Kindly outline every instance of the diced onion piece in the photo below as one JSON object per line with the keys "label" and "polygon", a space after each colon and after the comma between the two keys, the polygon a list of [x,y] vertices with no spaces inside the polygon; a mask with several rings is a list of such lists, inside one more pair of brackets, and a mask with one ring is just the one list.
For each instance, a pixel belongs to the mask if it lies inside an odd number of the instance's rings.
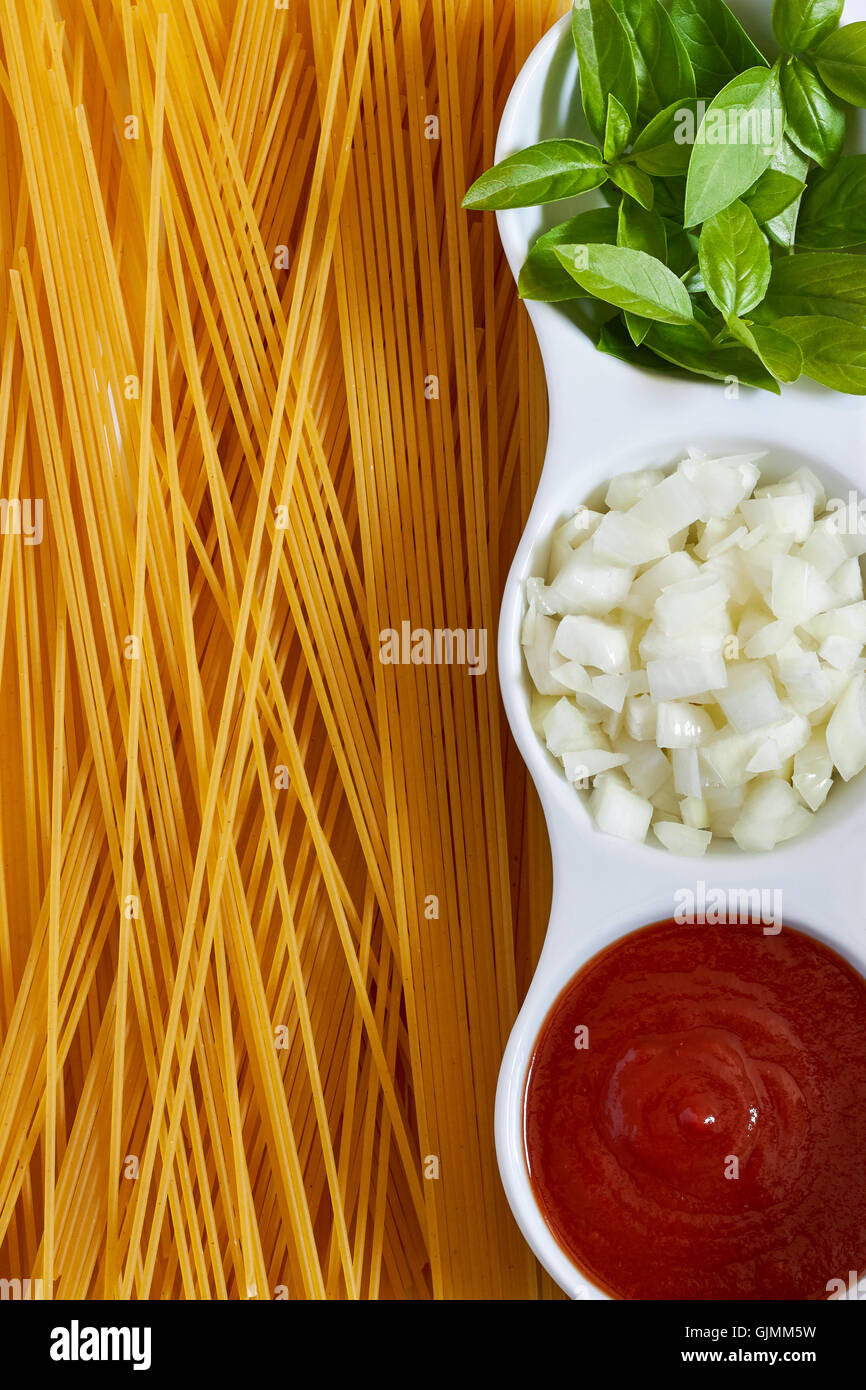
{"label": "diced onion piece", "polygon": [[653,742],[633,740],[627,733],[620,733],[617,740],[617,748],[627,756],[624,770],[635,791],[640,795],[648,799],[653,799],[665,784],[672,781],[672,769],[667,757]]}
{"label": "diced onion piece", "polygon": [[746,657],[752,660],[759,660],[776,654],[782,650],[790,640],[793,633],[793,624],[777,620],[769,622],[747,641],[744,649]]}
{"label": "diced onion piece", "polygon": [[846,687],[827,725],[826,736],[827,749],[834,765],[844,780],[848,781],[866,767],[866,676],[861,672],[853,676]]}
{"label": "diced onion piece", "polygon": [[814,518],[814,510],[812,498],[802,494],[790,496],[755,497],[740,503],[740,512],[750,529],[760,525],[767,525],[771,531],[776,530],[791,536],[794,542],[804,542],[810,533]]}
{"label": "diced onion piece", "polygon": [[667,538],[662,531],[646,525],[630,513],[609,512],[604,517],[593,538],[593,551],[598,558],[610,560],[626,566],[636,566],[651,562],[669,553],[670,549]]}
{"label": "diced onion piece", "polygon": [[629,515],[636,518],[650,528],[658,530],[670,540],[678,533],[687,529],[703,515],[704,503],[702,495],[683,473],[675,472],[649,489],[631,509]]}
{"label": "diced onion piece", "polygon": [[740,814],[732,827],[732,836],[741,849],[756,851],[770,850],[776,845],[801,833],[810,823],[812,816],[799,800],[797,794],[788,782],[777,776],[758,783],[748,791]]}
{"label": "diced onion piece", "polygon": [[800,558],[812,565],[823,578],[829,579],[837,573],[842,565],[847,563],[847,550],[840,537],[827,531],[814,528],[800,549]]}
{"label": "diced onion piece", "polygon": [[640,842],[644,842],[653,814],[653,805],[651,801],[607,778],[601,778],[590,798],[590,808],[598,828],[605,833],[621,838]]}
{"label": "diced onion piece", "polygon": [[815,516],[823,512],[827,501],[826,492],[819,478],[807,467],[801,466],[795,470],[781,481],[779,486],[790,486],[794,485],[800,490],[811,495]]}
{"label": "diced onion piece", "polygon": [[683,824],[695,829],[709,829],[709,809],[705,797],[692,797],[686,796],[681,800],[680,809]]}
{"label": "diced onion piece", "polygon": [[816,731],[806,745],[795,754],[793,784],[798,793],[812,811],[816,812],[825,801],[832,785],[833,762],[828,750],[825,736],[822,731]]}
{"label": "diced onion piece", "polygon": [[605,504],[611,511],[625,511],[630,508],[653,487],[664,479],[664,473],[657,469],[643,469],[617,475],[610,481],[605,498]]}
{"label": "diced onion piece", "polygon": [[628,639],[621,626],[584,615],[570,615],[563,618],[557,628],[552,647],[552,653],[610,674],[624,674],[630,670],[630,656]]}
{"label": "diced onion piece", "polygon": [[635,740],[655,740],[657,721],[656,705],[650,695],[628,696],[625,704],[626,730],[629,736]]}
{"label": "diced onion piece", "polygon": [[606,746],[604,737],[576,707],[568,698],[562,698],[553,707],[544,718],[543,729],[548,751],[559,758],[564,752]]}
{"label": "diced onion piece", "polygon": [[700,627],[708,623],[718,623],[724,613],[730,594],[726,585],[715,575],[704,570],[696,576],[675,583],[664,589],[655,601],[654,610],[654,620],[665,634],[674,634]]}
{"label": "diced onion piece", "polygon": [[699,857],[704,855],[712,837],[711,831],[691,827],[684,824],[671,821],[653,823],[653,832],[660,841],[670,852],[686,857]]}
{"label": "diced onion piece", "polygon": [[758,773],[779,770],[810,740],[811,728],[808,719],[796,714],[790,718],[783,720],[765,730],[757,731],[761,740],[754,754],[747,764],[747,772]]}
{"label": "diced onion piece", "polygon": [[689,458],[679,465],[679,469],[701,494],[704,508],[703,519],[708,520],[715,517],[727,518],[752,491],[759,477],[759,471],[751,459],[714,460]]}
{"label": "diced onion piece", "polygon": [[705,653],[720,653],[729,634],[729,623],[720,609],[718,619],[709,617],[701,627],[678,633],[665,633],[654,621],[649,624],[638,646],[638,654],[643,661],[648,662],[654,659],[667,659]]}
{"label": "diced onion piece", "polygon": [[663,590],[671,585],[700,573],[700,568],[692,557],[685,550],[678,550],[661,559],[647,569],[632,582],[629,597],[629,605],[630,609],[647,618],[651,617],[654,603]]}
{"label": "diced onion piece", "polygon": [[836,607],[831,611],[819,614],[802,626],[819,642],[831,635],[847,636],[858,640],[862,643],[866,643],[866,601]]}
{"label": "diced onion piece", "polygon": [[782,717],[783,711],[769,667],[762,660],[744,662],[731,662],[728,667],[728,683],[726,688],[718,692],[718,701],[727,720],[739,732],[748,732],[778,720]]}
{"label": "diced onion piece", "polygon": [[727,674],[724,659],[720,652],[709,652],[675,658],[650,660],[646,663],[652,699],[656,701],[681,699],[708,691],[718,690],[727,685]]}
{"label": "diced onion piece", "polygon": [[726,536],[710,546],[706,554],[706,560],[719,559],[729,551],[739,547],[741,542],[749,535],[748,530],[744,525],[732,531]]}
{"label": "diced onion piece", "polygon": [[725,518],[713,518],[706,522],[702,523],[698,526],[698,539],[693,548],[694,554],[704,561],[708,558],[708,554],[716,545],[725,543],[738,528],[744,536],[749,533],[745,525],[738,527],[738,517],[727,517]]}
{"label": "diced onion piece", "polygon": [[804,651],[790,656],[779,656],[777,663],[779,678],[794,709],[799,713],[807,715],[819,709],[830,696],[830,683],[816,653]]}
{"label": "diced onion piece", "polygon": [[845,605],[863,600],[863,579],[860,561],[855,556],[843,562],[830,578],[831,586],[840,604]]}
{"label": "diced onion piece", "polygon": [[565,775],[570,782],[579,784],[584,787],[588,787],[590,780],[599,774],[623,765],[626,761],[626,754],[587,748],[579,751],[564,751],[562,758]]}
{"label": "diced onion piece", "polygon": [[674,788],[678,796],[699,798],[703,790],[703,783],[697,747],[673,749],[671,753],[674,781]]}
{"label": "diced onion piece", "polygon": [[674,749],[698,746],[717,732],[711,716],[703,709],[687,703],[674,701],[660,701],[657,706],[656,744],[662,749]]}
{"label": "diced onion piece", "polygon": [[530,577],[526,582],[526,592],[528,603],[544,616],[561,616],[568,611],[568,605],[563,595],[552,586],[546,585],[543,580],[537,577]]}
{"label": "diced onion piece", "polygon": [[620,605],[628,593],[635,570],[618,565],[604,564],[582,554],[573,554],[553,576],[550,584],[564,605],[558,611],[565,613],[585,613],[597,616],[603,616]]}
{"label": "diced onion piece", "polygon": [[549,575],[550,579],[571,558],[575,549],[590,537],[602,519],[602,514],[591,510],[584,506],[580,506],[573,516],[556,529],[552,537],[549,562]]}
{"label": "diced onion piece", "polygon": [[528,669],[535,688],[542,694],[548,695],[561,694],[562,687],[553,677],[551,670],[552,645],[557,631],[557,623],[553,618],[540,614],[534,607],[530,607],[525,616],[522,628],[521,639]]}
{"label": "diced onion piece", "polygon": [[612,711],[607,711],[601,722],[601,727],[612,743],[616,743],[621,735],[624,723],[624,717],[622,712]]}
{"label": "diced onion piece", "polygon": [[828,582],[810,565],[798,556],[780,555],[773,560],[770,606],[777,618],[798,625],[837,605],[837,598]]}
{"label": "diced onion piece", "polygon": [[559,686],[576,694],[592,693],[592,678],[587,670],[580,662],[572,660],[563,662],[552,670],[552,676]]}
{"label": "diced onion piece", "polygon": [[530,713],[530,722],[535,732],[540,738],[544,738],[544,720],[562,697],[562,691],[555,697],[541,694],[537,691],[533,691],[531,696]]}
{"label": "diced onion piece", "polygon": [[748,771],[748,765],[763,740],[759,732],[740,733],[725,731],[717,734],[716,738],[704,745],[700,751],[701,762],[717,784],[729,788],[741,785],[757,774]]}
{"label": "diced onion piece", "polygon": [[618,675],[600,674],[592,678],[592,693],[597,700],[610,709],[618,713],[622,711],[629,686],[629,677],[625,675]]}
{"label": "diced onion piece", "polygon": [[821,644],[818,654],[821,660],[840,671],[849,671],[853,670],[862,652],[862,645],[852,638],[839,635],[828,635]]}
{"label": "diced onion piece", "polygon": [[715,787],[704,787],[704,797],[709,811],[710,825],[715,838],[730,838],[733,826],[740,814],[747,790],[745,784],[733,788]]}

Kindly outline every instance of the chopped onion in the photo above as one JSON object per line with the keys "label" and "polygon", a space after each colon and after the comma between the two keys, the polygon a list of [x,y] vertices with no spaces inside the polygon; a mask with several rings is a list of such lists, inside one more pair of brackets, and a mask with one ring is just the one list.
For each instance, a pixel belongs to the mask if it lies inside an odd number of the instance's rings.
{"label": "chopped onion", "polygon": [[698,857],[704,854],[712,838],[711,831],[691,827],[674,821],[662,821],[653,823],[654,833],[663,845],[672,853],[690,857]]}
{"label": "chopped onion", "polygon": [[698,752],[695,747],[671,749],[671,757],[675,790],[679,796],[696,798],[700,797],[703,790],[703,783]]}
{"label": "chopped onion", "polygon": [[812,815],[802,804],[794,788],[782,778],[774,777],[759,783],[747,794],[740,814],[732,828],[732,836],[742,850],[771,850],[777,844],[802,832],[811,821]]}
{"label": "chopped onion", "polygon": [[727,674],[725,662],[720,652],[708,652],[687,656],[647,661],[647,668],[651,698],[656,701],[681,699],[704,692],[717,690],[727,685]]}
{"label": "chopped onion", "polygon": [[827,748],[834,765],[845,781],[849,780],[866,766],[866,676],[861,672],[852,677],[840,699],[827,726],[826,735]]}
{"label": "chopped onion", "polygon": [[795,754],[793,784],[803,800],[812,812],[817,811],[826,799],[832,785],[833,762],[828,751],[825,734],[819,730],[814,733],[807,744]]}
{"label": "chopped onion", "polygon": [[656,743],[660,749],[678,749],[698,746],[715,733],[715,726],[711,717],[704,709],[686,703],[671,701],[660,701],[657,706],[657,718]]}
{"label": "chopped onion", "polygon": [[621,627],[586,615],[567,615],[559,623],[551,652],[612,675],[626,673],[630,670],[629,642]]}
{"label": "chopped onion", "polygon": [[780,719],[783,711],[769,667],[762,660],[732,663],[728,667],[728,687],[718,692],[718,702],[725,716],[736,731],[748,732]]}
{"label": "chopped onion", "polygon": [[644,842],[653,814],[653,803],[609,778],[600,778],[590,800],[591,809],[598,827],[605,833],[626,839]]}
{"label": "chopped onion", "polygon": [[629,566],[638,566],[657,559],[669,553],[670,549],[668,541],[663,531],[647,525],[630,512],[609,512],[604,517],[593,537],[593,552],[598,558]]}
{"label": "chopped onion", "polygon": [[866,767],[866,605],[860,556],[866,553],[866,537],[846,534],[847,501],[828,500],[819,479],[802,467],[777,482],[761,483],[755,455],[710,459],[692,448],[671,473],[649,468],[615,478],[607,489],[606,510],[580,509],[556,528],[551,540],[548,569],[529,578],[521,637],[532,688],[531,723],[576,789],[591,788],[590,808],[600,830],[642,843],[651,825],[658,843],[681,856],[703,854],[713,838],[732,838],[742,850],[767,850],[804,831],[829,794],[835,773],[848,781]]}

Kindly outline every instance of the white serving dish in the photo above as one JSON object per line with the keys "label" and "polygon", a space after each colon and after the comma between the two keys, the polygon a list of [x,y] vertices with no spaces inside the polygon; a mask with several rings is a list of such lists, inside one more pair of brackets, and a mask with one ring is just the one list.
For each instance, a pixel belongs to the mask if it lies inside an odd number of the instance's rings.
{"label": "white serving dish", "polygon": [[[600,1300],[607,1297],[581,1274],[555,1240],[535,1203],[526,1168],[523,1139],[523,1103],[526,1074],[536,1037],[554,1000],[574,973],[600,949],[633,929],[674,915],[674,892],[703,880],[709,888],[782,889],[785,919],[829,943],[866,975],[866,775],[834,790],[808,834],[764,855],[712,849],[705,859],[682,859],[649,842],[642,846],[605,836],[593,827],[585,800],[570,786],[530,725],[528,687],[519,640],[526,577],[544,570],[546,543],[555,525],[613,475],[639,467],[670,465],[689,444],[716,454],[758,448],[769,452],[761,471],[783,471],[807,462],[828,485],[829,495],[847,497],[850,487],[866,495],[866,399],[837,394],[807,381],[783,388],[781,398],[743,386],[732,400],[723,384],[683,381],[636,369],[600,352],[556,305],[526,302],[543,358],[549,393],[550,421],[546,458],[538,490],[504,590],[498,638],[500,688],[511,730],[537,789],[549,830],[553,862],[553,901],[544,947],[533,979],[506,1048],[498,1083],[495,1124],[498,1162],[509,1203],[526,1240],[554,1280],[573,1298]],[[541,40],[523,67],[508,100],[498,134],[496,160],[554,134],[581,134],[576,61],[566,16]],[[538,231],[572,214],[568,203],[545,209],[521,209],[497,214],[500,236],[515,280]],[[730,4],[758,41],[769,38],[769,5],[758,0]],[[843,23],[866,18],[866,0],[848,0]],[[866,1298],[866,1279],[857,1292]]]}

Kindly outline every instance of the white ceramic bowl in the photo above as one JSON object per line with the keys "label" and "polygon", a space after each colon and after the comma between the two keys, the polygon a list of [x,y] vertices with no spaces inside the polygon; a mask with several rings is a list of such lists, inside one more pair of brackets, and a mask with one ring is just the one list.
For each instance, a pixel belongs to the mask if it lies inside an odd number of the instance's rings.
{"label": "white ceramic bowl", "polygon": [[[573,1298],[606,1299],[580,1272],[554,1239],[534,1199],[526,1166],[523,1136],[524,1087],[534,1043],[551,1005],[570,978],[596,952],[633,929],[674,915],[675,892],[703,880],[708,888],[782,890],[785,920],[826,941],[866,975],[866,776],[835,790],[806,835],[766,854],[712,850],[704,860],[683,859],[650,844],[637,845],[603,835],[593,828],[585,800],[570,786],[529,723],[529,689],[519,642],[526,577],[543,572],[547,541],[555,525],[605,481],[624,470],[673,464],[689,444],[717,454],[756,448],[768,451],[761,472],[785,471],[807,462],[828,483],[830,495],[847,497],[849,487],[866,495],[866,399],[837,394],[804,380],[776,397],[744,386],[733,399],[722,384],[682,381],[639,370],[601,353],[557,305],[526,302],[543,358],[549,392],[550,422],[546,459],[538,490],[504,590],[498,640],[501,693],[513,735],[536,786],[546,818],[553,858],[553,901],[544,949],[503,1058],[496,1100],[496,1143],[501,1175],[511,1208],[528,1243],[555,1281]],[[577,65],[566,16],[541,40],[522,69],[506,105],[498,136],[496,160],[539,140],[578,131]],[[515,280],[538,230],[573,214],[562,202],[551,209],[521,209],[498,214],[500,236]],[[762,0],[730,4],[757,39],[769,38],[769,6]],[[866,0],[848,0],[843,22],[866,19]]]}

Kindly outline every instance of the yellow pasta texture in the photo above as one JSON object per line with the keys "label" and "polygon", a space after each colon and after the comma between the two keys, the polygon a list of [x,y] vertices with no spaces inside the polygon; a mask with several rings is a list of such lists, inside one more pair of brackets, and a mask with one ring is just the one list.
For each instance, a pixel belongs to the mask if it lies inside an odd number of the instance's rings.
{"label": "yellow pasta texture", "polygon": [[[502,102],[522,62],[563,4],[453,0],[0,0],[0,918],[0,1276],[46,1299],[535,1299],[555,1296],[510,1219],[493,1148],[493,1099],[501,1054],[543,938],[550,893],[545,830],[498,703],[494,655],[499,593],[535,488],[547,431],[543,374],[491,221],[460,211],[462,191],[491,160]],[[476,661],[435,659],[444,632],[473,641]]]}

